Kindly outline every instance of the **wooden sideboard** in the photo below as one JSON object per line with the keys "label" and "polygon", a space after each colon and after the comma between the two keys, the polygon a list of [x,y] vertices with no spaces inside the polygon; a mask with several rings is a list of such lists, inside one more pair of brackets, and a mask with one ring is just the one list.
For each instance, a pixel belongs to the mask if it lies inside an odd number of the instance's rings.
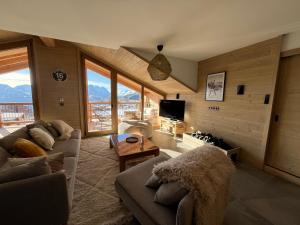
{"label": "wooden sideboard", "polygon": [[169,119],[165,118],[161,118],[160,129],[162,132],[166,132],[172,134],[176,139],[177,135],[181,135],[185,132],[186,128],[186,126],[185,122],[181,121],[176,121]]}

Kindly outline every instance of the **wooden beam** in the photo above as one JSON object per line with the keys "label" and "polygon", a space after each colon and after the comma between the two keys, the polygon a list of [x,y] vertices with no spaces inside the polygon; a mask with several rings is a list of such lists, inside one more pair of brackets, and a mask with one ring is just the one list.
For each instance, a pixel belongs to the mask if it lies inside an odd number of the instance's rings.
{"label": "wooden beam", "polygon": [[55,39],[50,38],[46,37],[43,37],[41,36],[39,37],[41,41],[42,41],[45,46],[50,47],[55,47]]}
{"label": "wooden beam", "polygon": [[288,51],[281,52],[281,57],[287,57],[295,55],[299,55],[300,53],[300,48],[295,48],[297,49],[286,50]]}

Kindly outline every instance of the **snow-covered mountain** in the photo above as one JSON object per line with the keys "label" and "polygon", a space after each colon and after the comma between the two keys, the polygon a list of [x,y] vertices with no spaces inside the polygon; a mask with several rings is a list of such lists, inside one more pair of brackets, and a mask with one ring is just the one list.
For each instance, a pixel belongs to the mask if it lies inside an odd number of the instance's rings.
{"label": "snow-covered mountain", "polygon": [[0,102],[4,103],[13,102],[20,102],[31,103],[32,101],[31,86],[29,85],[20,85],[13,88],[8,85],[4,84],[0,84]]}
{"label": "snow-covered mountain", "polygon": [[[31,86],[29,85],[20,85],[13,88],[8,85],[4,84],[0,84],[0,102],[4,103],[13,102],[24,102],[28,103],[28,102],[32,103],[32,97]],[[110,91],[108,91],[105,87],[101,87],[96,85],[89,85],[88,87],[89,99],[90,102],[101,101],[109,101],[111,100],[111,96]],[[136,92],[131,90],[123,90],[119,92],[118,91],[118,96],[119,100],[138,100],[140,99],[140,95]]]}

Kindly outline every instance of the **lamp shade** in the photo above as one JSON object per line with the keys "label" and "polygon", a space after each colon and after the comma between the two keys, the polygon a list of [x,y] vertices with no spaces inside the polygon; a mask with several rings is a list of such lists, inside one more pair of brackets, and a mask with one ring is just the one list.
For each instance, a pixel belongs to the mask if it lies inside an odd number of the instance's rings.
{"label": "lamp shade", "polygon": [[171,66],[169,62],[165,56],[163,54],[159,53],[151,60],[147,69],[148,72],[153,80],[157,81],[166,80],[169,76],[172,70]]}

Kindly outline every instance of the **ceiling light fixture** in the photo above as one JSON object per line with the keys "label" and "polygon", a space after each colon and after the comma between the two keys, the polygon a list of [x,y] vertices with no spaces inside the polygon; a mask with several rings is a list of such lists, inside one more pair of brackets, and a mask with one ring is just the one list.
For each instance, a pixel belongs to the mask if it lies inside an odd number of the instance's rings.
{"label": "ceiling light fixture", "polygon": [[153,81],[160,81],[165,80],[169,77],[172,70],[170,63],[164,55],[160,53],[162,51],[163,47],[163,45],[157,45],[157,49],[159,52],[149,63],[147,70],[151,77]]}

